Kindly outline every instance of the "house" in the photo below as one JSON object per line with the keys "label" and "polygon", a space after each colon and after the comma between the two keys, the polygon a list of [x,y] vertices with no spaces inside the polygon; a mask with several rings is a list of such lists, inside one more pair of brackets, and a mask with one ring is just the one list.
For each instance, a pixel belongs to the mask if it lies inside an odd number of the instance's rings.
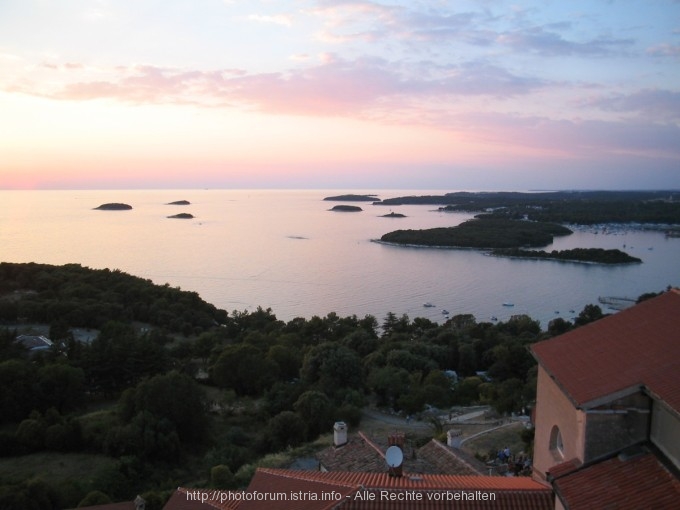
{"label": "house", "polygon": [[[259,468],[245,491],[205,491],[180,488],[172,495],[176,503],[204,500],[204,509],[237,510],[328,510],[333,509],[356,510],[379,510],[414,508],[425,510],[455,509],[496,510],[503,509],[548,510],[553,508],[552,490],[527,477],[495,477],[440,475],[414,475],[392,476],[386,472],[340,472],[304,471]],[[185,507],[171,505],[172,500],[165,505],[165,510],[180,510]]]}
{"label": "house", "polygon": [[603,508],[678,508],[680,491],[680,291],[674,289],[618,313],[532,346],[532,352],[538,362],[538,379],[535,428],[533,475],[536,480],[554,487],[556,509]]}
{"label": "house", "polygon": [[475,475],[486,474],[486,467],[482,462],[458,449],[452,448],[434,439],[419,448],[406,441],[403,434],[395,433],[389,435],[382,441],[370,437],[362,431],[355,434],[350,434],[345,442],[328,447],[317,454],[320,471],[348,471],[381,472],[385,467],[385,453],[390,445],[398,445],[403,453],[403,470],[411,474],[432,474]]}
{"label": "house", "polygon": [[46,337],[42,335],[20,335],[16,337],[16,342],[20,344],[25,348],[31,353],[34,353],[47,350],[51,348],[53,344],[51,340]]}
{"label": "house", "polygon": [[[137,495],[133,501],[129,501],[96,505],[93,506],[81,507],[77,510],[145,510],[146,502],[141,496]],[[186,509],[189,510],[194,510],[192,509]]]}

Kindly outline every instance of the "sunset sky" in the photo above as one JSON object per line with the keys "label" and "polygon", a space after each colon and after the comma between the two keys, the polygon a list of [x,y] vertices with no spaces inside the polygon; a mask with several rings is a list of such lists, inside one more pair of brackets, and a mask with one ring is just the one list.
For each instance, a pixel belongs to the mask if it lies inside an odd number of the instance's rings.
{"label": "sunset sky", "polygon": [[477,189],[587,189],[680,188],[680,0],[391,1],[249,0],[0,0],[0,189],[81,188],[214,188]]}

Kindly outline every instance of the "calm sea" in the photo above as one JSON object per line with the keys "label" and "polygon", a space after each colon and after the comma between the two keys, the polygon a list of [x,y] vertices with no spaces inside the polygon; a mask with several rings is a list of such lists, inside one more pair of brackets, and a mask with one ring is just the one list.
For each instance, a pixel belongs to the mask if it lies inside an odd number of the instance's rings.
{"label": "calm sea", "polygon": [[[543,327],[554,317],[569,318],[600,296],[632,297],[680,285],[680,239],[667,239],[662,233],[618,230],[579,231],[546,249],[581,247],[619,248],[644,260],[642,264],[612,267],[573,263],[495,258],[476,251],[395,247],[371,242],[392,229],[452,226],[472,217],[468,214],[441,213],[432,206],[377,206],[360,202],[363,212],[345,213],[328,211],[335,204],[322,198],[343,193],[337,190],[108,190],[104,191],[0,191],[0,262],[78,263],[87,267],[116,269],[163,284],[198,293],[203,299],[231,312],[270,307],[280,320],[325,315],[332,311],[341,316],[372,314],[381,322],[388,312],[443,321],[443,308],[453,314],[472,313],[480,320],[507,319],[511,314],[525,313],[540,321]],[[381,198],[443,193],[439,191],[369,191]],[[134,206],[130,211],[104,211],[92,209],[106,202],[123,202]],[[195,215],[192,220],[166,218],[181,211]],[[380,217],[390,211],[406,214],[406,219]],[[166,205],[176,200],[189,200],[190,206]]]}

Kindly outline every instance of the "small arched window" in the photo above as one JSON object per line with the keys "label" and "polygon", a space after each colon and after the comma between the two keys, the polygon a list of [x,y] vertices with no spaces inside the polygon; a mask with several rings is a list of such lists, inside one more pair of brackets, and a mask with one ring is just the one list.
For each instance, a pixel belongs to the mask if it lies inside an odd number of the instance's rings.
{"label": "small arched window", "polygon": [[551,431],[549,448],[555,457],[559,459],[564,459],[564,447],[561,433],[559,428],[556,424]]}

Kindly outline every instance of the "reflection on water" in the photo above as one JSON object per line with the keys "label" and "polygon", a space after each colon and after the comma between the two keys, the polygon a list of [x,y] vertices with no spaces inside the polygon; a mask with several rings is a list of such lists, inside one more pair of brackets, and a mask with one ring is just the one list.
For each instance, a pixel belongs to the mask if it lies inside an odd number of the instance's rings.
{"label": "reflection on water", "polygon": [[[496,258],[474,250],[423,249],[390,246],[370,241],[393,229],[452,226],[472,217],[468,214],[438,212],[434,206],[377,206],[360,202],[363,212],[349,213],[328,211],[335,203],[322,201],[325,196],[341,194],[337,191],[189,190],[100,191],[0,191],[0,260],[13,262],[76,263],[95,268],[112,268],[199,293],[206,300],[228,311],[271,307],[279,318],[322,316],[334,310],[340,316],[373,314],[380,322],[388,312],[443,321],[442,308],[451,314],[472,313],[480,320],[507,319],[511,314],[526,313],[541,321],[544,328],[553,317],[569,318],[589,303],[597,303],[599,296],[633,297],[680,284],[680,239],[666,238],[662,233],[619,230],[579,230],[570,236],[557,239],[547,250],[580,247],[619,248],[643,260],[643,264],[610,267],[576,263]],[[92,211],[104,202],[124,202],[134,206],[132,211]],[[411,194],[427,194],[431,191],[375,192],[382,198]],[[179,211],[194,214],[191,220],[166,219]],[[166,206],[175,200],[189,200],[189,206]],[[389,211],[404,214],[406,218],[383,218]]]}

